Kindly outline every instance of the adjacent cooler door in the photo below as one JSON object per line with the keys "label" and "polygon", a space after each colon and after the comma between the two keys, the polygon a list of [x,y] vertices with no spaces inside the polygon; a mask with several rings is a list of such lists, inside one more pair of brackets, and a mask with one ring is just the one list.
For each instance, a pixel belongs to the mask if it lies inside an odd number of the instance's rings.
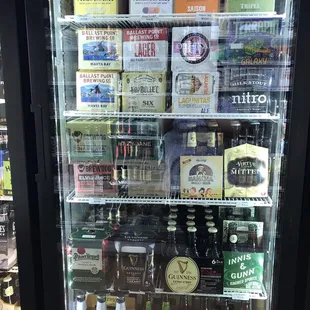
{"label": "adjacent cooler door", "polygon": [[[52,190],[40,184],[43,273],[46,296],[46,309],[51,309],[55,275],[60,270],[63,284],[61,306],[67,310],[80,309],[220,309],[283,309],[277,302],[284,286],[278,279],[280,274],[291,279],[286,288],[292,291],[284,297],[293,310],[298,227],[290,240],[287,229],[277,241],[278,221],[298,223],[302,202],[305,132],[299,131],[308,126],[306,106],[303,113],[303,99],[292,102],[291,88],[294,65],[295,32],[297,1],[215,1],[78,1],[53,0],[44,11],[45,21],[40,6],[26,1],[30,65],[34,109],[37,125],[37,140],[42,148],[39,155],[39,180],[52,187],[52,177],[56,194],[57,226],[61,235],[61,260],[57,260],[55,246],[55,210]],[[288,118],[292,140],[299,136],[298,146],[286,153],[291,142],[286,133]],[[294,206],[285,204],[284,192],[294,197],[296,191],[294,210],[287,211]],[[291,247],[291,262],[284,256],[286,244],[291,240],[296,244]],[[48,90],[44,73],[47,62],[50,70]],[[47,40],[47,55],[42,48],[44,26]]]}

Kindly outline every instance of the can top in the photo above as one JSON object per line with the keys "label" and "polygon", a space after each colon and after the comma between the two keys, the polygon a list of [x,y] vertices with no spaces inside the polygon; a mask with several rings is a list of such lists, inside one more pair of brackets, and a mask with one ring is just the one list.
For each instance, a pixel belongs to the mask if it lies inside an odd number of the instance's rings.
{"label": "can top", "polygon": [[169,226],[174,226],[178,223],[177,222],[173,220],[169,220],[168,223]]}
{"label": "can top", "polygon": [[191,226],[187,228],[187,231],[190,232],[196,232],[197,231],[196,227],[192,226]]}
{"label": "can top", "polygon": [[168,232],[171,232],[176,231],[176,227],[174,226],[168,226],[167,228]]}
{"label": "can top", "polygon": [[217,228],[213,227],[210,227],[208,230],[209,233],[217,233],[218,232]]}
{"label": "can top", "polygon": [[209,222],[206,222],[206,226],[209,227],[214,227],[215,225],[215,223],[211,221],[207,221]]}

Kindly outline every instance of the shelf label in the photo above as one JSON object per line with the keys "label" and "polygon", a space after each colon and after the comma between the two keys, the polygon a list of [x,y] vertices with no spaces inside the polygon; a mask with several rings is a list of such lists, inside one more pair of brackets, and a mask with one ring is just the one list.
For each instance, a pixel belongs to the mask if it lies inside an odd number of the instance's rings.
{"label": "shelf label", "polygon": [[195,21],[196,20],[198,22],[210,22],[211,20],[211,15],[207,13],[196,13]]}
{"label": "shelf label", "polygon": [[75,22],[90,22],[92,18],[92,16],[86,15],[75,15]]}
{"label": "shelf label", "polygon": [[155,22],[159,20],[159,19],[158,15],[154,14],[144,14],[146,15],[141,15],[140,18],[141,22]]}
{"label": "shelf label", "polygon": [[242,300],[246,301],[250,299],[250,298],[249,294],[231,294],[231,298],[234,300]]}
{"label": "shelf label", "polygon": [[255,206],[253,205],[255,204],[251,201],[237,201],[236,206],[238,208],[247,208]]}
{"label": "shelf label", "polygon": [[89,198],[89,204],[106,204],[106,200],[103,198]]}

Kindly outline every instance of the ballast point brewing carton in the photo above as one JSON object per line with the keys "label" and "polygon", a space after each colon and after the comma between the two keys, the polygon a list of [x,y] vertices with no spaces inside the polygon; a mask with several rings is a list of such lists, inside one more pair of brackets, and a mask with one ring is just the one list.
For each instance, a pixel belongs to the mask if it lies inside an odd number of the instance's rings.
{"label": "ballast point brewing carton", "polygon": [[78,30],[78,65],[80,70],[103,70],[122,71],[122,29],[89,28],[91,29],[84,29]]}
{"label": "ballast point brewing carton", "polygon": [[125,29],[123,32],[124,68],[125,71],[167,71],[168,55],[168,33],[167,28],[136,28],[134,29]]}
{"label": "ballast point brewing carton", "polygon": [[119,101],[118,90],[120,83],[119,73],[107,72],[82,71],[76,73],[76,83],[77,87],[76,91],[77,103],[77,110],[81,111],[90,110],[96,111],[115,112],[119,112]]}

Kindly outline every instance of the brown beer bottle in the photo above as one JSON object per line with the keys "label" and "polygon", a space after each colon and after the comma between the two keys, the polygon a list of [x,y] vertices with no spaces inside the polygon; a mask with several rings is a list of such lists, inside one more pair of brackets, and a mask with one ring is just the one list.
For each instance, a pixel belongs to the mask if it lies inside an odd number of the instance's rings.
{"label": "brown beer bottle", "polygon": [[9,274],[8,276],[4,278],[1,287],[2,285],[2,293],[1,297],[4,302],[8,304],[12,304],[12,298],[14,294],[13,284],[12,282],[12,278]]}
{"label": "brown beer bottle", "polygon": [[179,255],[179,254],[176,243],[176,227],[174,226],[169,226],[167,227],[168,235],[168,240],[166,250],[166,256],[169,257],[174,257]]}
{"label": "brown beer bottle", "polygon": [[237,228],[237,223],[233,222],[230,222],[228,228],[228,233],[227,238],[228,250],[232,252],[239,252],[237,246],[238,241]]}
{"label": "brown beer bottle", "polygon": [[257,225],[253,224],[249,224],[248,227],[248,251],[251,252],[257,252],[258,245],[257,236]]}
{"label": "brown beer bottle", "polygon": [[188,242],[187,247],[185,251],[185,256],[194,258],[198,258],[199,256],[198,251],[196,245],[196,234],[197,230],[196,227],[191,226],[187,228],[188,238]]}
{"label": "brown beer bottle", "polygon": [[213,227],[211,227],[208,229],[209,237],[209,243],[206,249],[205,257],[211,259],[217,259],[221,257],[221,252],[218,244],[217,235],[218,231],[217,228]]}

